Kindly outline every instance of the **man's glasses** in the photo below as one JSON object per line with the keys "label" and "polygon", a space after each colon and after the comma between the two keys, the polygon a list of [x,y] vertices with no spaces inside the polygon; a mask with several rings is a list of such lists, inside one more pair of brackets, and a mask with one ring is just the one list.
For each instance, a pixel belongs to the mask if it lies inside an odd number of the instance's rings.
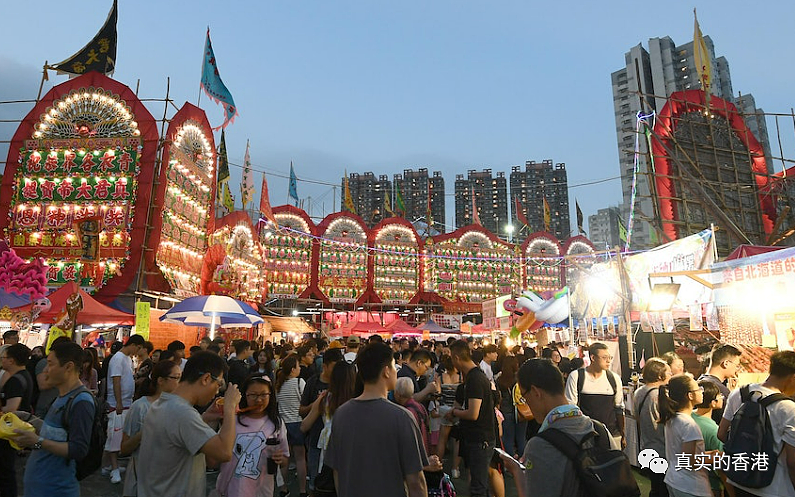
{"label": "man's glasses", "polygon": [[205,374],[209,374],[212,380],[219,384],[219,388],[222,388],[225,384],[224,379],[214,375],[212,373],[206,372],[200,372],[199,375],[201,376]]}

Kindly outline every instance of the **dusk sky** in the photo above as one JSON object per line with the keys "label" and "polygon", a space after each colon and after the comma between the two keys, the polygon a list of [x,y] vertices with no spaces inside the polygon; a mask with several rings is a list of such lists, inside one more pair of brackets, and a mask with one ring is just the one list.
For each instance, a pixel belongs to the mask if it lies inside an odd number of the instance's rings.
{"label": "dusk sky", "polygon": [[[287,176],[291,159],[299,179],[330,184],[298,183],[299,196],[312,198],[311,216],[319,217],[332,212],[332,184],[338,185],[344,171],[390,175],[419,167],[442,171],[446,183],[448,224],[454,218],[453,189],[455,175],[485,168],[509,174],[511,166],[547,159],[567,163],[573,229],[575,197],[587,216],[621,201],[621,194],[610,73],[623,67],[626,50],[653,37],[669,36],[679,45],[693,40],[693,6],[697,7],[702,31],[713,39],[717,54],[729,60],[734,92],[753,93],[758,106],[769,112],[790,112],[792,105],[793,46],[791,38],[795,1],[604,2],[456,1],[262,1],[192,2],[119,0],[118,53],[114,78],[135,89],[140,79],[140,98],[164,98],[168,76],[175,103],[197,102],[206,29],[209,24],[220,73],[241,113],[226,131],[230,162],[242,165],[246,141],[250,138],[253,169],[268,173],[272,205],[287,203]],[[111,6],[112,0],[3,2],[4,25],[0,33],[0,100],[35,99],[45,59],[54,64],[77,52],[98,32]],[[200,101],[214,127],[222,122],[222,109],[203,95]],[[0,106],[0,118],[22,117],[33,105]],[[0,140],[9,140],[16,125],[0,125]],[[148,103],[154,117],[163,117],[163,103]],[[783,130],[785,145],[793,142],[792,122]],[[241,168],[231,167],[236,198]],[[778,156],[775,127],[771,127],[771,146]],[[51,73],[49,86],[67,79]],[[262,175],[254,175],[258,190]],[[7,148],[0,148],[4,162]]]}

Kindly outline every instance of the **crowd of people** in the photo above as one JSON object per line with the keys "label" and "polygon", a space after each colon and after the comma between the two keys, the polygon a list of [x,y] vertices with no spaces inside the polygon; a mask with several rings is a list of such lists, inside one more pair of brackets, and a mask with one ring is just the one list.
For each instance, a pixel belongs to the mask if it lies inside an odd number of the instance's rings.
{"label": "crowd of people", "polygon": [[13,437],[24,458],[5,440],[0,440],[0,497],[17,496],[16,463],[24,464],[25,496],[79,495],[78,463],[88,459],[99,402],[105,432],[101,471],[123,496],[206,496],[207,473],[218,471],[213,496],[287,496],[292,479],[300,496],[355,495],[416,496],[442,495],[450,481],[468,480],[468,495],[504,497],[507,485],[514,485],[519,496],[579,496],[585,491],[574,461],[560,450],[546,432],[561,432],[578,444],[591,435],[606,450],[621,450],[627,446],[625,411],[632,411],[637,424],[638,452],[651,449],[669,462],[663,473],[644,467],[651,484],[651,496],[795,496],[795,402],[764,402],[769,414],[776,471],[767,487],[745,487],[740,478],[718,468],[736,415],[748,400],[795,394],[795,352],[774,353],[766,382],[736,389],[740,351],[728,344],[716,347],[704,372],[687,373],[680,357],[672,353],[647,360],[631,406],[625,406],[621,379],[611,368],[613,359],[605,343],[592,343],[581,358],[568,358],[554,343],[541,349],[478,344],[471,340],[423,341],[351,337],[343,341],[314,338],[295,344],[205,338],[189,350],[178,340],[159,351],[137,334],[113,343],[108,352],[80,346],[66,338],[55,339],[48,351],[19,344],[11,331],[4,336],[0,382],[2,412],[13,412],[36,428]]}

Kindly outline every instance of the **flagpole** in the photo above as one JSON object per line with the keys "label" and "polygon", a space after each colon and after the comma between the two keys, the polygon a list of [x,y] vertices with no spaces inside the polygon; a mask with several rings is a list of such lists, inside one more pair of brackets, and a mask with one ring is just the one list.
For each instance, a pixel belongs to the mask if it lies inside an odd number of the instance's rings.
{"label": "flagpole", "polygon": [[37,104],[40,101],[44,83],[48,78],[47,71],[49,66],[48,65],[48,61],[45,61],[43,68],[42,76],[41,80],[40,85],[36,99]]}

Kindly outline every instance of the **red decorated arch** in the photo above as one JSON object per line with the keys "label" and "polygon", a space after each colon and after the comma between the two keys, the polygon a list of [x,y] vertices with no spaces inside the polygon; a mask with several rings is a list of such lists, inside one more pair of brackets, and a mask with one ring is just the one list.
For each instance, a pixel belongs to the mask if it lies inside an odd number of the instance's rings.
{"label": "red decorated arch", "polygon": [[206,285],[201,276],[209,235],[213,233],[215,224],[216,168],[215,142],[211,127],[204,111],[196,106],[186,102],[172,118],[165,138],[160,177],[154,199],[152,225],[146,257],[147,268],[149,275],[147,282],[150,289],[166,292],[174,289],[186,295],[197,293]]}
{"label": "red decorated arch", "polygon": [[555,291],[563,286],[562,255],[562,247],[560,241],[552,234],[548,232],[535,232],[528,236],[523,243],[521,249],[523,263],[523,287],[537,292],[550,291]]}
{"label": "red decorated arch", "polygon": [[[676,186],[672,178],[673,167],[662,142],[668,145],[673,138],[678,116],[690,112],[703,112],[705,108],[705,93],[700,90],[688,90],[673,93],[657,116],[652,143],[656,176],[655,182],[664,234],[671,240],[676,240],[678,236],[675,223],[681,219],[673,200],[677,195]],[[773,197],[764,193],[768,186],[769,180],[764,150],[747,126],[742,116],[732,103],[712,95],[709,104],[709,111],[726,119],[737,137],[748,150],[752,158],[751,166],[758,192],[759,200],[762,211],[762,226],[766,234],[771,234],[776,218],[776,211]]]}
{"label": "red decorated arch", "polygon": [[420,291],[423,278],[423,265],[419,262],[424,245],[423,241],[412,224],[408,220],[398,217],[391,217],[381,221],[368,232],[368,246],[372,255],[368,261],[368,288],[366,294],[360,298],[357,304],[369,303],[407,304],[413,300]]}
{"label": "red decorated arch", "polygon": [[[94,298],[106,304],[130,287],[137,273],[144,251],[144,244],[133,242],[144,239],[154,176],[156,156],[159,136],[155,119],[131,89],[123,84],[97,72],[89,72],[53,87],[23,119],[11,141],[0,191],[0,226],[8,238],[17,194],[17,185],[26,171],[20,162],[26,153],[44,146],[57,158],[55,168],[66,170],[69,177],[73,176],[71,169],[66,168],[66,155],[74,156],[72,152],[79,149],[99,152],[98,148],[109,149],[105,156],[112,157],[112,149],[119,147],[124,140],[135,141],[138,172],[132,174],[133,186],[137,185],[137,192],[124,201],[123,213],[118,206],[105,209],[134,219],[127,230],[118,231],[105,245],[100,232],[98,260],[105,258],[105,254],[111,254],[112,259],[119,261],[115,275],[109,275],[109,267],[103,267],[104,261],[93,265],[93,278],[100,283],[104,274],[107,280],[99,284]],[[73,95],[86,99],[92,98],[93,93],[97,95],[96,100],[111,107],[117,102],[129,109],[129,117],[137,131],[122,138],[104,138],[93,133],[90,125],[79,126],[76,130],[80,137],[60,139],[57,133],[37,144],[41,135],[41,121],[50,108],[49,119],[57,116],[56,104],[63,103]],[[29,257],[40,256],[52,261],[81,265],[82,248],[73,242],[42,246],[43,236],[40,236],[36,246],[18,245],[14,247],[20,256]],[[116,178],[107,175],[113,170],[130,171],[120,163],[122,155],[112,160],[113,167],[96,157],[93,165],[84,160],[81,169],[86,175],[82,185],[95,188],[101,180],[105,189],[108,178],[112,183]],[[76,216],[78,208],[66,212],[67,218],[60,229],[64,233],[74,230],[68,219]],[[91,208],[81,209],[80,219],[91,219]],[[71,272],[69,280],[80,280],[83,274]],[[99,226],[109,226],[106,215]],[[94,216],[102,217],[98,206]],[[54,262],[50,269],[55,269],[59,266]],[[81,214],[85,209],[88,218]],[[12,245],[15,237],[11,235]]]}
{"label": "red decorated arch", "polygon": [[273,208],[273,214],[280,228],[265,228],[263,224],[258,223],[260,244],[263,250],[263,277],[265,286],[263,290],[264,296],[269,299],[283,299],[310,298],[326,301],[319,292],[309,296],[311,285],[316,274],[314,267],[319,255],[316,239],[316,226],[306,212],[292,205],[282,205]]}
{"label": "red decorated arch", "polygon": [[490,231],[479,225],[469,225],[448,233],[429,238],[425,242],[424,275],[425,291],[434,292],[447,302],[444,309],[469,310],[479,310],[482,301],[518,291],[521,281],[519,255],[515,245],[503,241]]}
{"label": "red decorated arch", "polygon": [[367,249],[368,229],[361,216],[348,212],[337,212],[325,217],[317,227],[318,241],[318,257],[312,269],[316,273],[307,293],[324,296],[323,300],[338,303],[354,303],[366,294],[370,253]]}

